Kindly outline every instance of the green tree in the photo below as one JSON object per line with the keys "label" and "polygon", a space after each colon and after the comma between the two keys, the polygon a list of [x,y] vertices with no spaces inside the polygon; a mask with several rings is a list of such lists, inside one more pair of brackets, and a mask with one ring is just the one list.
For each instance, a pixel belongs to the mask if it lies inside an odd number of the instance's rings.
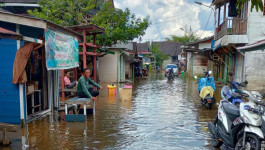
{"label": "green tree", "polygon": [[41,0],[38,2],[40,6],[40,10],[36,9],[32,11],[33,10],[28,10],[28,13],[34,17],[43,19],[48,20],[59,25],[66,26],[78,25],[86,23],[89,21],[89,15],[96,6],[94,0]]}
{"label": "green tree", "polygon": [[[131,14],[129,8],[124,11],[120,10],[115,10],[111,2],[104,3],[104,0],[99,1],[91,0],[39,0],[40,10],[36,9],[32,11],[30,10],[27,12],[31,15],[35,17],[44,19],[63,26],[67,26],[80,25],[89,23],[94,24],[100,27],[105,29],[105,33],[97,37],[97,44],[109,46],[119,40],[126,43],[128,40],[132,40],[139,37],[144,35],[146,30],[151,23],[148,16],[142,19],[137,17],[133,14]],[[97,12],[96,14],[91,12]]]}
{"label": "green tree", "polygon": [[263,8],[264,9],[262,0],[238,0],[237,3],[237,9],[240,10],[243,8],[243,4],[247,2],[247,1],[251,1],[251,12],[255,6],[255,8],[258,13],[259,9],[262,13],[263,12]]}
{"label": "green tree", "polygon": [[140,18],[136,18],[135,14],[131,14],[129,8],[125,9],[125,11],[119,10],[115,10],[115,9],[111,7],[111,3],[107,2],[103,7],[96,15],[91,18],[91,23],[105,29],[105,33],[97,38],[100,40],[100,44],[106,45],[110,45],[114,43],[118,40],[119,40],[126,43],[127,41],[132,40],[139,37],[139,36],[143,36],[145,34],[145,30],[148,28],[151,23],[149,20],[149,16],[146,17],[142,19]]}
{"label": "green tree", "polygon": [[190,31],[187,31],[186,27],[184,31],[185,32],[184,36],[179,36],[173,35],[172,34],[170,38],[165,38],[166,41],[174,41],[182,44],[185,45],[191,42],[194,42],[200,39],[194,32],[192,32],[191,28]]}
{"label": "green tree", "polygon": [[159,48],[159,45],[157,45],[151,44],[151,46],[150,51],[155,55],[156,65],[156,66],[160,66],[161,67],[164,60],[167,60],[169,56],[163,53],[162,52]]}

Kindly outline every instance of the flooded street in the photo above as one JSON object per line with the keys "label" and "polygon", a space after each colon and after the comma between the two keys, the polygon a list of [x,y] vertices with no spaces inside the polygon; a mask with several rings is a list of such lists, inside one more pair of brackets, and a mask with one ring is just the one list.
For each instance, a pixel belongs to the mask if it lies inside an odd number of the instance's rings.
{"label": "flooded street", "polygon": [[[195,81],[186,81],[176,77],[174,81],[168,81],[161,75],[151,75],[148,79],[136,79],[133,88],[133,96],[131,101],[118,101],[120,99],[108,98],[108,93],[106,89],[101,92],[96,103],[96,115],[89,114],[86,122],[67,122],[58,120],[58,115],[49,115],[33,122],[29,123],[23,134],[26,142],[32,149],[127,149],[131,150],[148,149],[163,149],[167,150],[186,149],[190,149],[207,150],[214,149],[211,145],[211,137],[207,127],[207,122],[214,120],[217,107],[214,103],[213,111],[201,106]],[[219,94],[216,94],[217,103],[220,99]]]}

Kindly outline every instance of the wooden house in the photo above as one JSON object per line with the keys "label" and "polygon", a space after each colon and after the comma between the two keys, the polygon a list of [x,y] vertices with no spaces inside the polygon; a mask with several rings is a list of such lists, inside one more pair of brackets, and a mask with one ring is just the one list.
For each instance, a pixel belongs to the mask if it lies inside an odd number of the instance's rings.
{"label": "wooden house", "polygon": [[182,46],[182,55],[188,56],[187,57],[187,59],[183,59],[187,61],[187,72],[192,76],[196,75],[203,74],[204,71],[213,70],[213,63],[211,57],[210,57],[212,52],[211,45],[212,39],[213,41],[213,36],[211,36],[195,42],[190,43],[185,46]]}
{"label": "wooden house", "polygon": [[[53,59],[61,58],[65,60],[73,60],[78,59],[78,40],[82,36],[71,30],[57,25],[45,20],[8,13],[0,11],[0,27],[3,28],[0,32],[0,49],[1,53],[0,58],[0,78],[1,82],[0,89],[0,122],[19,124],[26,123],[39,116],[52,111],[54,107],[59,107],[59,81],[58,70],[61,66],[65,69],[73,67],[78,67],[78,62],[74,62],[75,66],[66,66],[69,64],[64,62],[58,63],[53,62]],[[55,48],[48,43],[55,44],[57,40],[66,46],[68,45],[72,48],[67,49],[61,48],[59,52],[54,52]],[[54,33],[54,36],[49,36],[49,33]],[[68,44],[74,42],[74,46]],[[73,58],[73,54],[77,57]],[[68,52],[73,50],[73,53]],[[71,42],[67,39],[70,38]]]}
{"label": "wooden house", "polygon": [[153,45],[155,45],[159,46],[159,48],[162,52],[163,53],[169,56],[168,60],[166,60],[164,61],[162,67],[161,65],[161,69],[166,68],[164,67],[168,64],[179,64],[178,56],[181,52],[180,45],[181,47],[181,44],[176,42],[170,41],[163,41],[159,42],[152,42]]}
{"label": "wooden house", "polygon": [[148,43],[136,43],[138,55],[138,57],[142,57],[142,62],[143,68],[141,69],[149,67],[148,68],[150,67],[148,66],[155,67],[156,61],[155,63],[155,58],[154,54],[150,51],[150,44]]}
{"label": "wooden house", "polygon": [[98,66],[99,70],[98,69],[99,74],[99,78],[101,82],[122,82],[130,78],[130,79],[133,78],[133,62],[135,61],[134,57],[134,53],[133,48],[134,50],[134,45],[135,44],[131,43],[126,44],[121,42],[117,42],[117,43],[107,48],[110,53],[110,54],[99,57],[98,63],[99,62]]}

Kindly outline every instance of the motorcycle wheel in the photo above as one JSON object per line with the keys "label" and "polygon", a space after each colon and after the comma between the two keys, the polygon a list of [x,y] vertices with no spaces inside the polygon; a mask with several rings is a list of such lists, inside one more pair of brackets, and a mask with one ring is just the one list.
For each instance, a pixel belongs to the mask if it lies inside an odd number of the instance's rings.
{"label": "motorcycle wheel", "polygon": [[[261,148],[261,142],[257,136],[253,134],[246,134],[245,146],[245,150],[260,150]],[[235,150],[242,150],[243,148],[243,135],[237,142],[235,148]]]}
{"label": "motorcycle wheel", "polygon": [[219,148],[223,143],[223,142],[217,139],[213,139],[212,142],[213,147]]}
{"label": "motorcycle wheel", "polygon": [[201,98],[201,102],[202,106],[205,106],[204,100]]}
{"label": "motorcycle wheel", "polygon": [[214,105],[212,103],[208,103],[208,109],[212,110],[210,109],[212,109],[212,105]]}

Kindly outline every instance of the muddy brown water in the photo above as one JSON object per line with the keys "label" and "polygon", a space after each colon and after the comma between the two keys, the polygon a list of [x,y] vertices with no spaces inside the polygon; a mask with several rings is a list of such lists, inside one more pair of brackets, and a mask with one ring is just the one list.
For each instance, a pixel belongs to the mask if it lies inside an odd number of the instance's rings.
{"label": "muddy brown water", "polygon": [[[201,105],[197,88],[194,80],[184,80],[176,77],[174,81],[168,81],[161,75],[151,75],[148,79],[135,79],[133,87],[133,92],[131,101],[120,101],[118,96],[115,98],[108,98],[108,93],[106,89],[102,90],[96,102],[96,111],[95,115],[89,114],[86,122],[67,122],[62,120],[58,120],[58,114],[55,113],[34,121],[28,124],[25,131],[22,142],[30,147],[30,149],[117,149],[140,150],[144,149],[159,150],[163,149],[168,150],[189,150],[193,149],[204,150],[209,150],[214,149],[211,144],[211,136],[207,127],[207,122],[214,120],[217,108],[215,103],[213,109],[209,110]],[[218,103],[220,100],[219,88],[217,88],[215,95]]]}

